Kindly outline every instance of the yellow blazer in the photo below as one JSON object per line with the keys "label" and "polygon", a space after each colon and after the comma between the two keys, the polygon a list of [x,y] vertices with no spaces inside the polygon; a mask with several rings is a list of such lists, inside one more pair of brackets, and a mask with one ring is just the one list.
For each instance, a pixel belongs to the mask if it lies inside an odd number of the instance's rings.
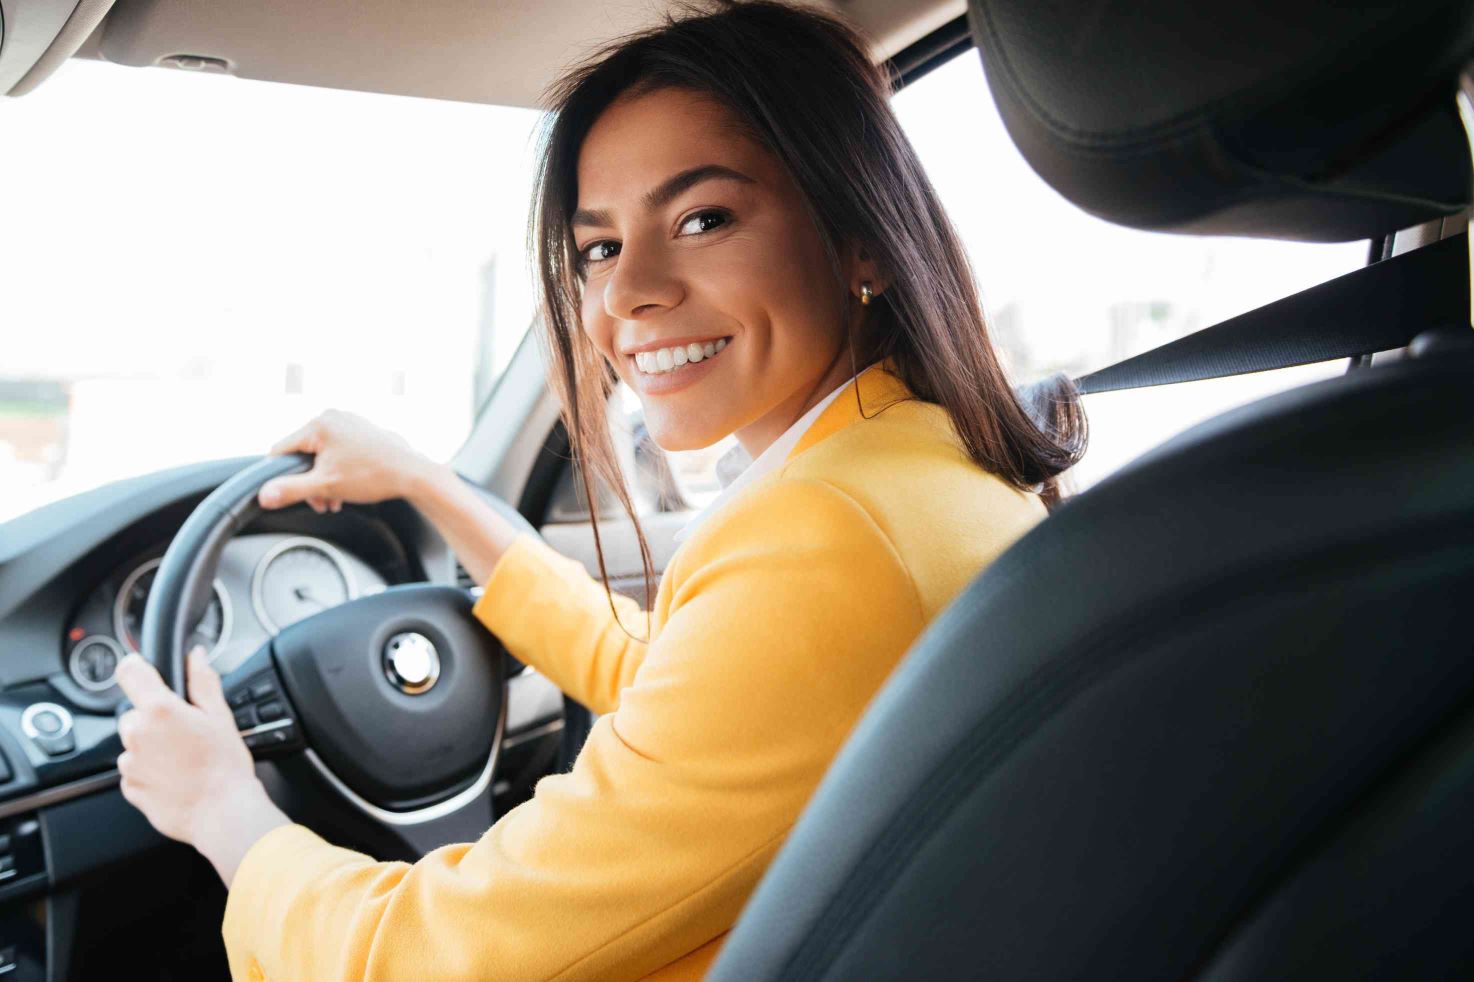
{"label": "yellow blazer", "polygon": [[[242,980],[545,980],[700,979],[835,754],[877,690],[926,625],[985,565],[1046,515],[1038,496],[1016,490],[965,458],[944,408],[915,399],[887,363],[870,366],[820,414],[779,468],[740,492],[681,544],[662,576],[649,621],[650,644],[630,640],[614,621],[603,586],[578,563],[529,535],[518,538],[497,563],[472,611],[518,657],[600,715],[571,773],[542,777],[532,798],[500,817],[476,842],[440,846],[415,863],[383,862],[328,842],[300,823],[273,828],[245,853],[228,896],[222,929],[234,979]],[[632,599],[616,594],[623,623],[643,636],[648,617]]]}

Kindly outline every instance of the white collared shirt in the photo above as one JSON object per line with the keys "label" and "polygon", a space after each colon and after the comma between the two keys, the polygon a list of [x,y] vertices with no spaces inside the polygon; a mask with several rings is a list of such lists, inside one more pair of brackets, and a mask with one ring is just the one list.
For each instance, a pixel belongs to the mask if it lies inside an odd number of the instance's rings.
{"label": "white collared shirt", "polygon": [[719,459],[715,467],[718,479],[723,486],[721,492],[674,534],[673,541],[679,543],[689,536],[695,529],[747,485],[779,467],[802,436],[834,398],[854,380],[853,376],[832,390],[798,419],[755,459],[750,459],[739,442]]}

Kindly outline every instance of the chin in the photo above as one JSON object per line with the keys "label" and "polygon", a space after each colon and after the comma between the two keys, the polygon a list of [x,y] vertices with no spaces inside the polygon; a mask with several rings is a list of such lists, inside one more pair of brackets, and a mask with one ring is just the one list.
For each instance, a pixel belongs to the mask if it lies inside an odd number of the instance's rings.
{"label": "chin", "polygon": [[647,412],[645,423],[652,439],[661,450],[668,452],[676,452],[703,449],[716,443],[729,434],[731,430],[718,427],[694,426],[687,422],[657,419],[653,417]]}

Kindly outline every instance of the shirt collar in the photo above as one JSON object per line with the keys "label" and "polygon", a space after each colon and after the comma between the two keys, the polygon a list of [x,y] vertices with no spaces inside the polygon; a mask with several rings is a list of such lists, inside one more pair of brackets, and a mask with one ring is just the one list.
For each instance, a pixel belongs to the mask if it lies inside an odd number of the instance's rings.
{"label": "shirt collar", "polygon": [[[745,487],[780,467],[787,461],[820,440],[863,417],[856,401],[864,403],[864,417],[869,417],[889,402],[909,397],[909,392],[894,371],[895,363],[889,359],[869,366],[836,387],[795,422],[755,459],[750,460],[740,444],[725,452],[716,464],[718,481],[723,485],[722,491],[674,534],[673,541],[679,543],[689,536],[697,527]],[[853,388],[859,388],[860,400],[845,394]]]}

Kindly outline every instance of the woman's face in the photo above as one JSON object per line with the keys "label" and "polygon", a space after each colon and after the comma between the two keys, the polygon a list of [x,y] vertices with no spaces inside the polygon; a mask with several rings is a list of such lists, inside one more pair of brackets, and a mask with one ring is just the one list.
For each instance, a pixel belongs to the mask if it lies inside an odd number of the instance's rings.
{"label": "woman's face", "polygon": [[646,425],[657,444],[668,451],[706,447],[732,432],[754,457],[850,373],[843,337],[849,308],[847,291],[833,281],[820,237],[798,190],[774,156],[736,129],[727,110],[710,97],[681,89],[666,89],[618,99],[598,117],[582,144],[577,166],[578,201],[571,228],[585,273],[581,318],[588,337],[642,401]]}

